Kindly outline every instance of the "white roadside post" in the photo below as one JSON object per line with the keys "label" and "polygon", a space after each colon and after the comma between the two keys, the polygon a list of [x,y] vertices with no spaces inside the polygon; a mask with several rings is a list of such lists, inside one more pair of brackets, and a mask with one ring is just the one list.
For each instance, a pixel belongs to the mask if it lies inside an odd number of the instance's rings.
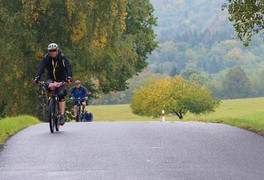
{"label": "white roadside post", "polygon": [[162,110],[162,122],[165,122],[165,110]]}

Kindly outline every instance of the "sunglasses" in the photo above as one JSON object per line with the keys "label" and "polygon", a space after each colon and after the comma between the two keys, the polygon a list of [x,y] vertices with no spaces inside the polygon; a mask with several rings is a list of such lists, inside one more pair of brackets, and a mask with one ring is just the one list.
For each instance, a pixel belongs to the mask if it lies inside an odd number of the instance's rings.
{"label": "sunglasses", "polygon": [[56,52],[58,50],[49,50],[49,52]]}

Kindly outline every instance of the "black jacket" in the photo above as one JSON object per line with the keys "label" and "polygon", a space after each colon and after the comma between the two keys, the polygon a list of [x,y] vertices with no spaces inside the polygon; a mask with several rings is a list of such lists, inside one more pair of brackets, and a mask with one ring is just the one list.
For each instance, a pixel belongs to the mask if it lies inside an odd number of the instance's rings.
{"label": "black jacket", "polygon": [[45,69],[47,70],[47,79],[51,79],[51,80],[59,82],[66,81],[68,77],[71,77],[72,79],[72,72],[70,63],[66,56],[59,51],[57,57],[53,58],[47,53],[41,60],[41,61],[38,67],[37,76],[39,76],[40,79]]}

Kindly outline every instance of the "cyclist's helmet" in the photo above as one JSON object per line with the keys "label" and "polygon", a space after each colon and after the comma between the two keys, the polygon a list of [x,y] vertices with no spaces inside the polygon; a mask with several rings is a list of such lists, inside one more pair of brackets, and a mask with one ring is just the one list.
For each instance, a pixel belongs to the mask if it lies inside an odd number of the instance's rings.
{"label": "cyclist's helmet", "polygon": [[80,84],[81,84],[81,81],[80,80],[76,80],[75,83],[75,85]]}
{"label": "cyclist's helmet", "polygon": [[47,51],[54,50],[58,50],[59,48],[57,44],[55,43],[51,43],[49,44],[47,49],[49,50]]}

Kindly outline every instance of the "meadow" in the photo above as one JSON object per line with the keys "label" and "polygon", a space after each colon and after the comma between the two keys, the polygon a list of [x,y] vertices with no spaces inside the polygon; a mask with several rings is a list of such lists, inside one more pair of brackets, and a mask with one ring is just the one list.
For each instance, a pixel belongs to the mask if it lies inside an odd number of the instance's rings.
{"label": "meadow", "polygon": [[[264,97],[262,98],[250,98],[246,99],[226,100],[222,100],[221,104],[216,108],[214,112],[208,114],[196,115],[189,113],[185,115],[183,120],[179,120],[177,116],[173,116],[172,114],[166,114],[166,122],[177,121],[198,121],[205,122],[222,123],[250,130],[260,134],[264,136]],[[143,117],[133,114],[128,104],[124,104],[122,105],[112,105],[88,106],[87,109],[93,113],[94,118],[94,122],[104,122],[127,121],[161,121],[161,117],[159,118],[153,119],[149,117]],[[40,123],[40,121],[34,117],[25,115],[24,116],[12,117],[5,118],[0,120],[0,145],[4,143],[10,136],[22,129],[28,126],[35,124]]]}
{"label": "meadow", "polygon": [[[224,100],[223,99],[220,105],[216,108],[214,112],[207,114],[196,115],[188,113],[185,115],[183,120],[179,120],[177,116],[174,116],[170,114],[166,114],[166,121],[199,121],[206,122],[223,123],[243,128],[260,133],[260,134],[264,134],[264,98],[248,98],[246,99]],[[122,105],[111,105],[89,106],[88,109],[93,113],[95,122],[100,121],[161,121],[161,117],[159,118],[153,119],[149,117],[144,117],[138,116],[133,114],[128,104]]]}

